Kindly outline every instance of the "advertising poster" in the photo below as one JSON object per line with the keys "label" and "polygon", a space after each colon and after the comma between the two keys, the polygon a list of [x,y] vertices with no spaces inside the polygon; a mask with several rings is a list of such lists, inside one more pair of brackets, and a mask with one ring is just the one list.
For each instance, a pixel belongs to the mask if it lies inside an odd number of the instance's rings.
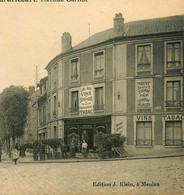
{"label": "advertising poster", "polygon": [[133,194],[138,195],[146,194],[180,195],[184,194],[184,32],[184,0],[0,0],[0,195],[125,195]]}

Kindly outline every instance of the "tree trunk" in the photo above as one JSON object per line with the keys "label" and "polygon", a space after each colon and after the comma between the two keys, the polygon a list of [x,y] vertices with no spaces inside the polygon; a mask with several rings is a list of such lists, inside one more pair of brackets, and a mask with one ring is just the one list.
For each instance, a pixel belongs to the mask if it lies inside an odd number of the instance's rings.
{"label": "tree trunk", "polygon": [[11,158],[11,153],[10,142],[10,138],[8,138],[8,146],[9,158]]}
{"label": "tree trunk", "polygon": [[15,147],[15,136],[12,137],[13,143],[13,147]]}

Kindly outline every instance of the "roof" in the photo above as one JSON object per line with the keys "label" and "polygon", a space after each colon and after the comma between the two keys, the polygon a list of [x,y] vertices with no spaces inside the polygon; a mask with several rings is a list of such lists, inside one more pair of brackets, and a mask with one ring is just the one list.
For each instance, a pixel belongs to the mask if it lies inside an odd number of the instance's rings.
{"label": "roof", "polygon": [[88,47],[94,45],[110,40],[112,40],[116,38],[122,38],[138,36],[151,35],[155,34],[164,33],[179,32],[184,31],[184,15],[179,15],[175,16],[171,16],[162,18],[149,19],[129,22],[124,24],[124,31],[122,34],[118,34],[118,35],[115,33],[113,28],[108,29],[97,33],[93,35],[87,39],[83,41],[69,50],[56,56],[56,57],[49,62],[46,68],[47,69],[52,62],[62,55],[64,55],[73,51]]}
{"label": "roof", "polygon": [[36,85],[39,86],[40,86],[44,84],[44,82],[45,84],[48,79],[48,76],[47,76],[43,78],[42,78],[38,84]]}
{"label": "roof", "polygon": [[113,28],[108,29],[104,31],[97,33],[80,43],[72,48],[73,50],[77,50],[86,47],[102,42],[118,37],[122,37],[135,36],[153,34],[162,33],[175,32],[180,31],[184,31],[184,15],[179,15],[177,16],[173,16],[161,18],[143,20],[130,22],[124,24],[124,32],[122,35],[118,35],[115,33]]}

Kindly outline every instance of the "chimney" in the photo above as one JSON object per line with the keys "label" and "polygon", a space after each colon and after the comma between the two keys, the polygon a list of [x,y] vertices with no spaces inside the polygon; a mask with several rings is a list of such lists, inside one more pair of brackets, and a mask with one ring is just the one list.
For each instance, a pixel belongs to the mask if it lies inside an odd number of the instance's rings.
{"label": "chimney", "polygon": [[70,34],[71,33],[65,32],[64,31],[62,38],[62,53],[66,52],[67,51],[72,48],[72,38]]}
{"label": "chimney", "polygon": [[35,87],[33,86],[29,86],[29,93],[32,94],[35,92]]}
{"label": "chimney", "polygon": [[115,14],[114,21],[114,32],[117,34],[122,34],[124,31],[124,18],[123,18],[121,13],[117,14]]}

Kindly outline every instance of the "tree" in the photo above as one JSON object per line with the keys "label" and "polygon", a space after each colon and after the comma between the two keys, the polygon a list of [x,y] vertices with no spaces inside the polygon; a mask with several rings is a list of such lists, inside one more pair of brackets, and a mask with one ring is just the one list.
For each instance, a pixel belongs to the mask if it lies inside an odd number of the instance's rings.
{"label": "tree", "polygon": [[15,138],[21,137],[23,135],[25,126],[26,124],[26,120],[28,112],[28,107],[29,95],[28,91],[24,88],[20,86],[11,86],[8,88],[4,89],[0,96],[0,118],[1,116],[0,125],[2,133],[4,139],[9,140],[9,151],[10,149],[10,138],[12,138],[14,147],[15,145]]}

